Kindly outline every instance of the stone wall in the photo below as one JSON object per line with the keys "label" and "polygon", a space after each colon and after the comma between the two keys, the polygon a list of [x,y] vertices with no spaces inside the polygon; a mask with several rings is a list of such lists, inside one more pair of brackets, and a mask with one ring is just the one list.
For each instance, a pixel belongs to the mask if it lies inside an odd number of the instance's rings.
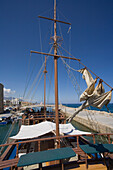
{"label": "stone wall", "polygon": [[[80,112],[77,116],[75,116],[73,120],[74,120],[79,123],[85,126],[94,131],[101,133],[113,133],[113,113],[109,113],[102,111],[97,111],[84,109],[84,110]],[[65,106],[61,106],[63,107],[60,107],[63,113],[65,113],[66,117],[67,117],[73,114],[75,110],[75,108],[70,108]]]}

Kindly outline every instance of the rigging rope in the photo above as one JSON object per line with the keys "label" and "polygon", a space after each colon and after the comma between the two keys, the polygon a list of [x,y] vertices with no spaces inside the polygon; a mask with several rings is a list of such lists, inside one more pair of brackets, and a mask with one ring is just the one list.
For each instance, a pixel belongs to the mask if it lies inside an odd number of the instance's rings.
{"label": "rigging rope", "polygon": [[41,75],[41,76],[36,87],[35,88],[34,92],[31,98],[30,102],[32,102],[33,99],[37,89],[40,82],[42,78],[43,74],[43,71]]}
{"label": "rigging rope", "polygon": [[[40,41],[41,51],[42,53],[42,39],[41,36],[42,38],[41,33],[41,29],[40,18],[39,19],[39,33]],[[43,54],[42,56],[42,64],[43,62]]]}
{"label": "rigging rope", "polygon": [[[35,68],[37,63],[35,61],[35,63],[31,72],[29,79],[27,78],[26,78],[26,84],[24,92],[23,97],[24,98],[29,84],[34,71],[34,67]],[[30,54],[30,58],[29,63],[28,72],[29,73],[30,64],[31,56],[31,52]],[[27,80],[27,79],[28,79],[28,83]],[[28,78],[28,74],[27,75]]]}
{"label": "rigging rope", "polygon": [[[80,87],[73,73],[73,71],[72,73],[69,69],[68,70],[66,66],[67,66],[65,63],[66,63],[62,57],[61,59],[63,63],[64,65],[65,64],[65,66],[66,70],[71,81],[77,94],[80,95],[81,92]],[[73,77],[73,81],[72,79]],[[76,88],[77,86],[77,90]],[[58,50],[59,50],[59,49],[58,48]],[[61,52],[60,53],[61,55]]]}
{"label": "rigging rope", "polygon": [[30,52],[30,56],[28,64],[28,69],[26,78],[25,87],[23,95],[23,99],[24,98],[27,88],[28,84],[27,86],[28,75],[30,66],[31,54]]}
{"label": "rigging rope", "polygon": [[53,8],[50,8],[50,9],[43,12],[44,13],[39,14],[39,16],[44,14],[48,12],[50,13],[50,11],[53,11]]}
{"label": "rigging rope", "polygon": [[[93,127],[91,128],[94,129],[93,126],[95,126],[96,131],[99,132],[101,128],[100,127],[98,122],[95,116],[95,111],[93,110],[92,109],[90,113],[90,110],[86,110],[86,115],[88,119],[91,124],[89,124]],[[100,136],[100,138],[103,142],[103,138],[104,137]],[[106,140],[108,143],[108,139],[106,137],[104,140]],[[93,121],[94,122],[96,122],[96,126],[95,123],[93,125]],[[89,108],[91,109],[90,105]]]}
{"label": "rigging rope", "polygon": [[62,58],[65,65],[70,69],[76,72],[77,72],[79,71],[71,67],[65,62],[63,58]]}
{"label": "rigging rope", "polygon": [[[54,93],[54,87],[52,83],[51,84],[51,79],[50,79],[48,74],[47,74],[50,85],[50,87],[48,91],[49,91],[48,93],[47,102],[48,104],[49,102],[49,101],[50,91],[51,85]],[[51,76],[52,78],[52,73]]]}
{"label": "rigging rope", "polygon": [[31,92],[32,91],[35,84],[41,72],[44,67],[44,65],[45,61],[44,61],[41,68],[40,69],[35,79],[32,84],[28,94],[27,94],[26,98],[28,98]]}
{"label": "rigging rope", "polygon": [[[35,85],[37,81],[37,80],[41,73],[43,68],[44,68],[45,62],[46,61],[44,61],[35,79],[32,84],[30,89],[27,94],[26,98],[28,98],[29,97],[31,92],[33,89],[33,88]],[[50,54],[53,48],[53,46],[52,46],[49,52]],[[47,58],[48,60],[48,57]]]}
{"label": "rigging rope", "polygon": [[[110,89],[111,87],[111,91],[113,91],[113,87],[112,87],[103,80],[92,71],[87,67],[80,61],[77,61],[88,70],[93,74],[97,77],[95,78],[97,78],[103,81],[103,83],[105,83]],[[70,55],[73,57],[75,56],[73,56],[70,54],[69,54],[70,53],[66,50],[59,44],[59,46]]]}
{"label": "rigging rope", "polygon": [[68,23],[69,23],[69,21],[62,12],[58,9],[57,9],[60,14],[65,18]]}

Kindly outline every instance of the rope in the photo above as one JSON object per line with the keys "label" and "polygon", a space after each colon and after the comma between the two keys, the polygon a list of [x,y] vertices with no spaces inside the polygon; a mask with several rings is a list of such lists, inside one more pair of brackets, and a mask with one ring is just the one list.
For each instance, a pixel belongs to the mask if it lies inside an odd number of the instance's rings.
{"label": "rope", "polygon": [[69,21],[59,9],[57,9],[60,14],[65,18],[68,23],[69,23]]}
{"label": "rope", "polygon": [[[41,36],[42,38],[41,33],[41,29],[40,18],[39,19],[39,33],[40,41],[41,51],[42,53],[42,39]],[[43,54],[42,56],[42,64],[43,62]]]}
{"label": "rope", "polygon": [[79,71],[71,67],[65,62],[63,58],[62,58],[65,65],[70,69],[76,72],[77,72]]}
{"label": "rope", "polygon": [[[47,102],[48,104],[49,102],[50,90],[50,89],[52,85],[53,92],[54,94],[54,87],[52,83],[51,84],[51,79],[50,79],[48,74],[47,74],[50,85],[50,87],[48,91],[49,91],[48,93]],[[52,73],[51,76],[52,78]]]}
{"label": "rope", "polygon": [[[52,84],[53,92],[54,92],[54,88],[52,83],[51,83],[53,76],[52,78],[53,68],[54,65],[52,63],[51,74],[49,78],[49,74],[47,74],[50,85],[48,89],[47,104],[48,102],[49,104],[49,99],[51,86]],[[54,94],[55,93],[53,93],[53,94]]]}
{"label": "rope", "polygon": [[[29,97],[31,92],[33,89],[33,88],[35,85],[37,81],[37,80],[41,73],[43,68],[44,68],[45,62],[46,61],[44,61],[35,79],[32,84],[30,89],[27,94],[26,98],[28,98]],[[49,52],[50,54],[53,48],[53,46],[52,46]],[[48,60],[48,57],[47,58]]]}
{"label": "rope", "polygon": [[[63,36],[61,28],[60,23],[58,23],[60,34],[63,40]],[[59,16],[58,14],[58,18],[59,20]]]}
{"label": "rope", "polygon": [[32,102],[33,99],[37,89],[40,82],[42,78],[43,74],[43,71],[41,75],[41,76],[36,87],[35,88],[34,92],[31,98],[30,102]]}
{"label": "rope", "polygon": [[39,14],[39,16],[44,14],[48,12],[50,13],[50,11],[53,11],[53,8],[50,8],[50,9],[43,12],[44,13]]}
{"label": "rope", "polygon": [[30,82],[32,76],[35,69],[34,68],[36,67],[37,63],[35,61],[35,65],[34,65],[29,78],[28,82],[27,82],[26,86],[23,97],[24,98],[27,90],[28,88],[28,86]]}
{"label": "rope", "polygon": [[32,91],[35,84],[38,78],[41,73],[41,72],[44,67],[44,65],[45,61],[44,61],[41,68],[40,69],[35,79],[32,84],[30,89],[26,97],[27,98],[28,98],[31,92]]}
{"label": "rope", "polygon": [[[99,128],[100,130],[100,127],[96,118],[95,115],[94,111],[92,109],[92,113],[91,115],[90,111],[87,110],[86,113],[87,119],[88,117],[89,123],[90,121],[93,129],[93,124],[91,123],[95,121],[96,123],[97,126],[98,124],[98,127],[97,132]],[[103,137],[101,136],[100,137],[100,138],[103,142]],[[108,143],[108,139],[106,138],[105,139]],[[91,109],[90,105],[89,108]],[[96,128],[95,127],[95,129],[96,129]]]}
{"label": "rope", "polygon": [[28,66],[27,77],[26,78],[25,87],[23,95],[23,99],[24,98],[28,85],[27,81],[28,79],[28,75],[30,66],[31,54],[30,52],[30,56]]}
{"label": "rope", "polygon": [[[62,57],[61,59],[63,63],[64,64],[65,64],[65,67],[69,77],[72,83],[77,94],[80,95],[81,92],[79,84],[78,84],[76,79],[73,73],[68,69],[67,69],[66,65],[67,66],[65,63],[66,63]],[[73,77],[73,81],[72,79]],[[77,86],[77,90],[76,88]]]}
{"label": "rope", "polygon": [[[112,87],[103,80],[92,71],[87,67],[80,61],[77,61],[88,70],[99,79],[103,81],[102,82],[106,84],[109,88],[111,88],[112,91],[113,89],[113,87]],[[66,51],[60,44],[58,45],[63,49],[65,50],[63,51],[65,51],[70,55],[73,57],[75,57],[70,54],[68,53],[70,52]]]}

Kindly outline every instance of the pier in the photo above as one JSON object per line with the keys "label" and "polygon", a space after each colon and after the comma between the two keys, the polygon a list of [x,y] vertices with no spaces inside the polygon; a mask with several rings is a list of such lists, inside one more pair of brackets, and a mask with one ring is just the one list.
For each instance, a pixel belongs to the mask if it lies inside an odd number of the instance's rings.
{"label": "pier", "polygon": [[[103,111],[89,110],[85,109],[79,113],[73,120],[93,130],[94,131],[101,133],[113,133],[113,113],[110,113]],[[66,117],[70,116],[75,112],[76,108],[67,107],[63,105],[59,105],[59,108],[60,112],[64,113]],[[21,109],[25,109],[27,107],[31,108],[34,107],[39,107],[43,106],[43,104],[41,105],[37,104],[39,105],[26,106],[21,108]],[[52,107],[54,110],[55,106],[51,104],[52,105],[46,105],[46,107]]]}
{"label": "pier", "polygon": [[[113,133],[113,113],[110,113],[102,111],[90,110],[85,109],[79,113],[73,120],[74,120],[79,123],[97,132],[102,133]],[[72,108],[64,106],[59,106],[59,107],[64,114],[65,112],[66,117],[70,116],[74,113],[76,108]]]}

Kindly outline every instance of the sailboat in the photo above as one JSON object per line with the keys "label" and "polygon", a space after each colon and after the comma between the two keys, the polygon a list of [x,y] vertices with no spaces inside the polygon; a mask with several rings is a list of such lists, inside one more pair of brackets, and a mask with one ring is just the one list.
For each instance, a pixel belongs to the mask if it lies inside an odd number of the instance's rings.
{"label": "sailboat", "polygon": [[[49,54],[44,52],[32,51],[30,53],[42,54],[46,56],[50,56],[54,57],[55,87],[55,123],[53,122],[47,121],[46,107],[45,106],[45,99],[44,102],[44,115],[43,120],[46,120],[40,123],[32,125],[25,126],[25,125],[21,126],[20,132],[15,136],[10,138],[15,140],[9,144],[10,150],[8,147],[5,157],[2,156],[0,168],[11,167],[16,166],[21,169],[27,166],[27,168],[30,166],[39,164],[40,170],[44,167],[47,168],[59,169],[61,165],[63,170],[65,164],[65,167],[71,165],[75,165],[76,169],[76,163],[86,163],[86,169],[88,166],[87,155],[90,156],[90,162],[96,162],[93,158],[97,158],[98,156],[103,163],[103,157],[100,156],[100,153],[113,152],[113,148],[110,144],[110,136],[111,134],[107,134],[109,139],[109,143],[110,149],[106,145],[95,145],[95,135],[97,134],[93,134],[86,132],[81,132],[76,130],[70,123],[64,124],[59,124],[59,116],[58,93],[58,69],[57,71],[58,63],[58,58],[62,58],[79,61],[81,60],[73,57],[68,57],[57,54],[57,22],[67,24],[71,24],[63,21],[57,20],[56,15],[56,0],[54,0],[54,19],[49,18],[45,17],[39,16],[41,18],[50,20],[54,22],[54,54]],[[87,107],[86,102],[89,98],[88,94],[91,95],[95,90],[94,86],[97,80],[93,80],[90,75],[90,81],[88,85],[88,91],[87,88],[84,94],[86,95],[83,99],[83,94],[80,101],[85,100],[85,104],[82,105],[82,109]],[[92,136],[93,138],[94,144],[90,144],[87,140],[87,145],[83,145],[86,147],[86,151],[83,146],[79,147],[83,135],[88,136]],[[7,160],[6,157],[12,147],[16,149],[16,153],[12,160]],[[111,90],[104,99],[106,106],[111,98]],[[99,95],[104,94],[105,96],[101,81],[101,88],[99,85],[100,92],[99,90]],[[83,75],[85,70],[89,76],[88,68],[84,67],[86,68],[80,71]],[[73,113],[75,114],[69,119],[70,122],[77,113]],[[47,163],[46,165],[42,164],[45,162],[50,162],[48,167]],[[87,148],[92,151],[86,153]],[[77,154],[79,155],[77,159],[74,158]],[[23,150],[23,154],[18,151]],[[46,75],[46,66],[44,72]],[[70,161],[73,156],[74,160]],[[6,144],[2,146],[9,146]],[[94,151],[96,147],[98,150]],[[36,150],[33,150],[34,146]],[[31,169],[35,169],[32,166]],[[85,97],[88,96],[87,100]],[[100,146],[101,150],[100,151],[99,147]],[[74,145],[71,144],[74,143]],[[92,149],[93,147],[93,153]]]}

